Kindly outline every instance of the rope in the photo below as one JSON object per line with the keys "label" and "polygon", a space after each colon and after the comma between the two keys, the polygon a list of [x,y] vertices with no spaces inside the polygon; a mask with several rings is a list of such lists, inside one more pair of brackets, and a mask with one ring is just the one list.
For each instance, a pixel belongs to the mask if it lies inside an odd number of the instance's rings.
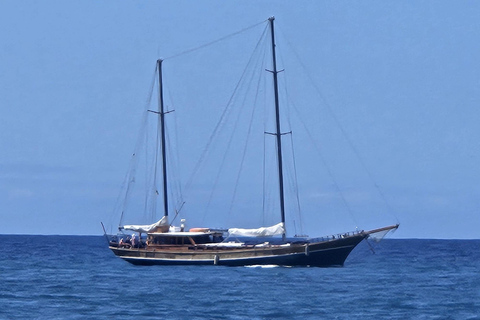
{"label": "rope", "polygon": [[[245,159],[247,151],[247,147],[251,136],[251,131],[255,113],[255,107],[257,103],[260,90],[260,84],[263,77],[259,76],[257,82],[256,89],[253,106],[250,117],[249,126],[248,125],[247,135],[242,154],[242,158],[240,163],[240,167],[236,178],[234,190],[233,194],[232,199],[228,213],[231,213],[236,196],[239,182]],[[265,54],[265,50],[263,55],[260,55],[264,58],[258,60],[261,61],[260,65],[264,66]],[[253,80],[252,78],[248,86],[250,87]],[[244,99],[244,105],[245,103],[246,96]],[[254,74],[252,74],[253,79]]]}
{"label": "rope", "polygon": [[[170,162],[169,167],[173,168],[175,173],[172,174],[172,176],[177,177],[175,187],[177,194],[174,196],[177,201],[177,203],[175,206],[176,215],[178,215],[177,207],[179,211],[181,207],[184,203],[183,196],[182,185],[180,181],[180,177],[182,176],[181,167],[177,164],[179,164],[180,155],[179,150],[178,129],[177,117],[174,113],[174,123],[175,141],[176,147],[174,148],[176,160]],[[172,104],[172,109],[175,110],[175,104],[173,100],[171,92],[169,90],[169,98]],[[172,154],[170,154],[170,159],[174,159]],[[168,149],[171,151],[173,148]]]}
{"label": "rope", "polygon": [[[208,150],[209,150],[210,146],[217,135],[220,128],[225,121],[227,114],[232,104],[233,99],[235,96],[244,77],[251,60],[250,59],[246,67],[243,71],[239,81],[237,83],[234,90],[221,115],[219,120],[216,125],[199,159],[196,164],[194,169],[188,181],[187,180],[186,188],[188,189],[190,188],[194,178],[204,161]],[[263,38],[266,28],[260,39]]]}
{"label": "rope", "polygon": [[[294,144],[293,141],[293,133],[291,133],[290,136],[291,147],[291,151],[293,167],[293,172],[291,189],[295,196],[296,200],[296,208],[298,211],[299,224],[300,234],[303,234],[303,227],[302,214],[299,195],[298,182],[296,161]],[[286,97],[285,101],[287,113],[286,120],[287,120],[288,128],[292,128],[291,119],[291,110],[289,100],[290,102],[290,95],[288,90],[289,86],[287,83],[287,71],[285,70],[283,71],[284,77],[282,77],[284,83],[283,88]],[[282,51],[279,51],[279,58],[283,65],[285,65],[283,57]],[[296,230],[296,224],[295,227]]]}
{"label": "rope", "polygon": [[294,178],[294,182],[295,192],[297,203],[299,217],[300,229],[300,233],[303,234],[303,224],[301,210],[299,194],[298,186],[298,182],[296,164],[296,159],[294,150],[295,150],[293,142],[293,134],[290,134],[292,153],[293,164]]}
{"label": "rope", "polygon": [[193,52],[207,47],[227,39],[233,37],[246,31],[256,27],[264,23],[269,20],[265,20],[260,22],[240,30],[220,38],[204,44],[197,47],[192,48],[167,57],[162,60],[164,60],[176,58]]}
{"label": "rope", "polygon": [[[373,177],[373,175],[367,167],[363,159],[355,146],[338,119],[326,99],[321,92],[314,80],[312,76],[307,68],[300,59],[298,54],[292,45],[284,35],[284,38],[300,64],[304,71],[308,77],[313,87],[317,93],[320,97],[338,127],[345,138],[347,142],[354,152],[360,163],[374,185],[390,213],[392,214],[397,221],[399,221],[394,209],[389,203]],[[323,157],[321,161],[324,161]],[[298,109],[297,112],[298,115]]]}
{"label": "rope", "polygon": [[[139,150],[142,144],[142,140],[146,137],[144,136],[146,129],[147,115],[147,111],[145,111],[141,121],[140,132],[135,145],[134,152],[130,161],[129,168],[125,176],[124,182],[121,189],[125,189],[124,197],[121,206],[121,214],[120,218],[119,225],[123,224],[124,215],[128,205],[129,196],[133,189],[136,178],[136,171],[138,155]],[[145,109],[148,109],[148,105],[149,105],[153,95],[153,91],[155,86],[156,76],[156,67],[152,75],[152,79],[149,92],[145,104],[146,105]],[[122,192],[120,192],[116,204],[114,211],[118,210],[120,199]]]}
{"label": "rope", "polygon": [[328,174],[332,180],[334,184],[336,190],[340,195],[342,202],[347,209],[348,212],[351,216],[355,224],[358,226],[358,223],[353,212],[347,202],[336,180],[321,151],[317,144],[315,142],[315,138],[314,140],[313,136],[303,120],[298,110],[295,105],[295,104],[292,103],[299,119],[303,126],[308,136],[312,141],[315,148],[315,149],[319,155],[322,162],[326,169]]}
{"label": "rope", "polygon": [[[231,96],[225,109],[225,111],[230,109],[234,104],[234,100],[241,85],[245,82],[244,80],[246,77],[247,73],[251,68],[252,63],[254,60],[255,54],[260,46],[260,44],[265,37],[265,34],[267,29],[266,27],[255,47],[243,72],[241,77],[236,86],[234,91]],[[221,165],[214,180],[214,184],[211,190],[203,216],[203,219],[205,219],[206,214],[210,206],[212,198],[217,186],[220,175],[225,164],[228,151],[232,145],[232,141],[238,126],[239,116],[236,120],[231,134],[227,145],[227,150],[223,154]],[[220,127],[221,122],[219,122],[216,127],[214,131],[217,131],[217,128],[221,128]],[[209,146],[213,140],[213,134],[208,144]],[[245,95],[244,100],[245,102],[246,97]],[[223,119],[223,113],[222,116]]]}

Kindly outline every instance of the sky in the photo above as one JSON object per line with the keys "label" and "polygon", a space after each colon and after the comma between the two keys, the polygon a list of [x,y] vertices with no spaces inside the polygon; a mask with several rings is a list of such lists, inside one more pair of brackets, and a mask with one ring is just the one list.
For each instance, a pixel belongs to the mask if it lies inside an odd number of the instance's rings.
{"label": "sky", "polygon": [[[102,235],[101,223],[117,219],[115,207],[136,141],[151,88],[156,59],[164,57],[166,96],[181,129],[178,138],[180,180],[186,180],[222,112],[269,17],[276,16],[278,50],[287,53],[280,56],[279,63],[291,87],[289,94],[299,100],[289,111],[293,114],[299,109],[305,122],[316,128],[309,133],[321,146],[322,161],[310,158],[307,138],[291,128],[299,156],[306,155],[306,162],[298,162],[298,177],[308,181],[300,186],[304,232],[314,236],[401,223],[393,238],[479,239],[480,235],[480,107],[480,3],[476,1],[301,1],[69,1],[16,1],[2,0],[0,9],[0,234],[61,234]],[[194,212],[191,207],[204,205],[208,197],[226,199],[222,194],[209,193],[207,172],[193,188],[191,201],[186,201],[186,212]],[[215,224],[213,215],[224,210],[221,205],[211,204],[208,214],[188,214],[192,224]],[[238,194],[234,203],[241,207],[230,221],[244,227],[239,216],[251,210],[248,192]],[[180,52],[199,47],[253,25],[257,26],[206,48],[177,57]],[[312,96],[303,91],[305,83],[293,80],[304,69]],[[222,176],[220,187],[237,179],[231,172]],[[247,181],[256,181],[257,172],[245,169]],[[289,69],[287,62],[297,59],[302,62]],[[332,194],[340,190],[343,198]]]}

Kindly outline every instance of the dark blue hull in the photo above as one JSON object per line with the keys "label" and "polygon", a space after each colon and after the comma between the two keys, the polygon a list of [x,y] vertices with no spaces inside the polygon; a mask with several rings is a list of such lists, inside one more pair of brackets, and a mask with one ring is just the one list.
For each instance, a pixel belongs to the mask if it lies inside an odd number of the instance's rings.
{"label": "dark blue hull", "polygon": [[361,234],[356,234],[356,235],[319,242],[296,244],[276,245],[261,247],[240,248],[200,250],[177,248],[159,250],[145,249],[129,249],[111,248],[116,255],[133,264],[138,265],[217,265],[234,266],[259,265],[304,266],[329,267],[338,266],[342,266],[350,253],[367,235]]}

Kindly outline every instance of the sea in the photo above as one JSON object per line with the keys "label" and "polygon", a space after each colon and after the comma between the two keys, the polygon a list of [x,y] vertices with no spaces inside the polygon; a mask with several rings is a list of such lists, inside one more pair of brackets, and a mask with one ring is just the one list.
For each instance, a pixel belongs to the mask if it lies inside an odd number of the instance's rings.
{"label": "sea", "polygon": [[480,319],[480,240],[442,240],[386,239],[379,243],[363,242],[351,253],[344,266],[336,268],[260,266],[238,267],[213,266],[134,266],[114,256],[102,236],[60,236],[0,235],[0,319],[394,319]]}

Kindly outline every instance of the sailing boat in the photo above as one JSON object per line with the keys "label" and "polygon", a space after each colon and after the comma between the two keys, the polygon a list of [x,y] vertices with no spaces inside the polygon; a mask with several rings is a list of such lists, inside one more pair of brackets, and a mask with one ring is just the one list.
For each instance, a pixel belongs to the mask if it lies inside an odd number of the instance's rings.
{"label": "sailing boat", "polygon": [[[271,72],[273,76],[275,104],[276,142],[279,188],[280,222],[274,226],[251,229],[231,228],[227,230],[222,230],[207,228],[193,228],[186,231],[183,224],[179,227],[174,227],[169,224],[167,166],[165,146],[165,112],[163,104],[162,71],[162,60],[157,60],[157,65],[159,84],[159,111],[154,111],[159,117],[159,129],[161,136],[161,147],[163,182],[163,204],[164,216],[158,221],[149,225],[124,225],[119,227],[120,230],[129,230],[140,234],[138,238],[134,237],[127,243],[122,241],[109,241],[109,247],[115,255],[133,264],[142,265],[222,265],[233,266],[256,265],[309,266],[325,267],[334,266],[342,266],[350,253],[361,241],[377,233],[385,234],[398,228],[398,224],[367,231],[359,231],[342,233],[336,236],[318,238],[292,239],[286,238],[284,188],[281,129],[277,74],[275,45],[274,18],[269,18],[273,66]],[[142,233],[147,235],[146,242],[142,242]],[[252,237],[262,241],[252,241]],[[227,241],[232,238],[238,241]],[[237,239],[248,239],[241,242]]]}

